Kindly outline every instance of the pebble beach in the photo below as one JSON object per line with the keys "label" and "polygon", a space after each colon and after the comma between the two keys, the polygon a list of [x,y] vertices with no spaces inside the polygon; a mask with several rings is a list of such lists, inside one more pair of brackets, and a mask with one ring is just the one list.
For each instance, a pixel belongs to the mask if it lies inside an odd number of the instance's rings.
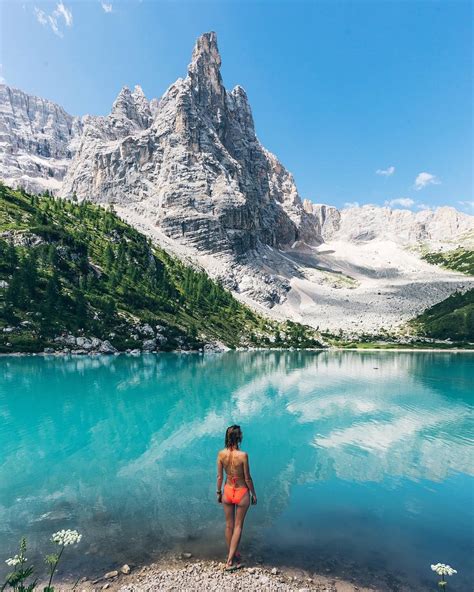
{"label": "pebble beach", "polygon": [[411,589],[398,582],[390,582],[381,576],[380,581],[366,583],[371,580],[368,575],[354,573],[354,577],[347,579],[330,574],[326,575],[288,566],[259,565],[248,562],[242,567],[232,572],[226,572],[224,562],[196,559],[186,552],[180,556],[164,557],[158,562],[143,566],[131,566],[127,564],[95,579],[84,577],[77,582],[63,580],[55,587],[57,592],[65,592],[73,589],[77,592],[100,592],[105,589],[111,592],[186,592],[190,591],[223,592],[249,592],[253,591],[278,592],[386,592],[392,590],[407,592]]}

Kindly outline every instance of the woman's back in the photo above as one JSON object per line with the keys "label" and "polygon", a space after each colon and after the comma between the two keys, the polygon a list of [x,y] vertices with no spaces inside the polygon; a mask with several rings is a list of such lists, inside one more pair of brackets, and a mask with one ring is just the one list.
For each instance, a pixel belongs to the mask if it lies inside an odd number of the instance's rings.
{"label": "woman's back", "polygon": [[225,448],[219,452],[219,457],[225,469],[227,478],[227,482],[235,487],[242,487],[246,485],[245,463],[247,458],[247,453],[237,449],[231,449]]}

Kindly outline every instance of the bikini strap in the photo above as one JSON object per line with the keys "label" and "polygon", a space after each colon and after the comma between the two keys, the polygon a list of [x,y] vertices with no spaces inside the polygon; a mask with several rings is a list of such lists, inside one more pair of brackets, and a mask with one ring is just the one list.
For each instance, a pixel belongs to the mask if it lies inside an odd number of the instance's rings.
{"label": "bikini strap", "polygon": [[235,488],[235,484],[237,480],[237,478],[234,473],[234,459],[233,454],[234,450],[232,448],[230,451],[231,462],[230,463],[230,478]]}

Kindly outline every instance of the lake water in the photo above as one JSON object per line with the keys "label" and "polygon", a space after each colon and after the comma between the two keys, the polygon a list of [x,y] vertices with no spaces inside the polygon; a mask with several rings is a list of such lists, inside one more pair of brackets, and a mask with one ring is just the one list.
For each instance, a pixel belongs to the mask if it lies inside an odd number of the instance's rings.
{"label": "lake water", "polygon": [[361,581],[375,573],[393,591],[401,580],[417,590],[436,590],[430,563],[451,563],[460,573],[450,580],[450,590],[472,590],[473,577],[473,490],[472,423],[474,355],[441,353],[349,352],[246,352],[208,356],[168,354],[160,355],[96,357],[0,357],[0,571],[4,575],[4,558],[11,556],[22,533],[31,539],[30,558],[43,551],[51,533],[62,528],[77,528],[84,535],[79,549],[69,552],[63,569],[90,575],[125,562],[144,562],[166,551],[190,551],[199,556],[224,557],[222,508],[215,503],[215,457],[227,425],[239,422],[244,432],[243,448],[249,452],[259,503],[248,515],[242,551],[275,563],[300,565]]}

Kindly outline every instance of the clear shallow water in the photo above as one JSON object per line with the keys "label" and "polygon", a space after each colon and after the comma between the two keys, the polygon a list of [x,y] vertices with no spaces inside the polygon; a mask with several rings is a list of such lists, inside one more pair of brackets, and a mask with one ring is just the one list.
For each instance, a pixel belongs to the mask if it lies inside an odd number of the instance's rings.
{"label": "clear shallow water", "polygon": [[190,550],[202,556],[224,556],[222,510],[215,502],[215,456],[226,426],[234,422],[241,424],[260,503],[249,512],[242,549],[272,561],[301,565],[339,575],[369,578],[373,572],[395,590],[398,578],[419,590],[434,589],[429,563],[448,562],[460,572],[450,583],[450,590],[471,590],[474,516],[472,437],[474,354],[369,352],[251,352],[211,356],[155,355],[84,358],[0,357],[0,560],[11,555],[20,536],[27,533],[32,545],[31,558],[59,528],[78,528],[84,535],[80,550],[69,553],[67,568],[88,575],[124,561],[141,562],[157,556],[164,550]]}

